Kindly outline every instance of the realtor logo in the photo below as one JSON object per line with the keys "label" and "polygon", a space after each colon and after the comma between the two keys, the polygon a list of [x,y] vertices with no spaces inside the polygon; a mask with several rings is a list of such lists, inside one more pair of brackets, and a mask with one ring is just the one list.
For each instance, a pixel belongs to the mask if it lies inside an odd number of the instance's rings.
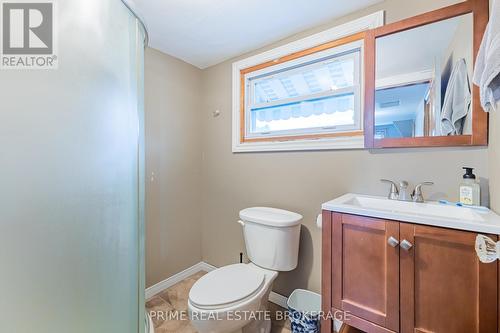
{"label": "realtor logo", "polygon": [[3,69],[44,69],[57,68],[57,57],[55,53],[55,21],[54,4],[52,0],[44,1],[32,0],[29,2],[18,1],[0,1],[1,7],[2,32],[1,59],[0,67]]}

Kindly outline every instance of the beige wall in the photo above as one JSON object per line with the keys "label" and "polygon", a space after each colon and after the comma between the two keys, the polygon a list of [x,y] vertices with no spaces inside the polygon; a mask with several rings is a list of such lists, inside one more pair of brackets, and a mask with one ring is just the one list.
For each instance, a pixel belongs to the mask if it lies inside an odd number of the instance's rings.
{"label": "beige wall", "polygon": [[[464,165],[476,167],[478,175],[488,178],[488,150],[484,148],[416,149],[409,150],[296,152],[278,153],[250,153],[232,154],[231,149],[231,65],[234,59],[203,71],[202,89],[203,95],[201,112],[203,147],[202,176],[202,254],[205,261],[218,266],[237,262],[239,252],[244,250],[244,243],[240,226],[236,223],[239,209],[256,205],[268,205],[300,212],[304,217],[302,232],[299,267],[294,272],[279,274],[274,290],[286,295],[296,288],[307,288],[316,291],[320,289],[321,232],[315,227],[315,217],[320,211],[320,204],[347,192],[354,192],[383,195],[388,191],[387,186],[379,183],[379,178],[404,179],[414,182],[432,180],[437,184],[425,193],[433,198],[444,197],[455,200]],[[390,0],[311,31],[303,33],[271,46],[274,47],[283,43],[381,9],[386,9],[387,23],[449,4],[455,1],[417,0],[408,1]],[[221,110],[221,117],[213,118],[211,113],[217,109]],[[492,147],[489,154],[498,156],[500,152]]]}
{"label": "beige wall", "polygon": [[200,192],[201,184],[200,91],[201,74],[200,70],[177,59],[152,49],[147,49],[145,56],[145,116],[146,138],[146,283],[148,287],[177,273],[201,260],[201,233],[200,214],[201,196]]}
{"label": "beige wall", "polygon": [[490,114],[489,156],[489,167],[491,171],[490,177],[491,197],[491,208],[500,214],[500,116],[499,112]]}

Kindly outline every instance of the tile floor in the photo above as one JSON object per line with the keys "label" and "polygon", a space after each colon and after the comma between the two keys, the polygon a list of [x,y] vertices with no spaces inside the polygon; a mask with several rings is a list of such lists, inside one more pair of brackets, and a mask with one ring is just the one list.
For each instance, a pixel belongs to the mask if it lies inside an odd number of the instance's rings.
{"label": "tile floor", "polygon": [[[207,272],[199,272],[189,277],[175,285],[154,296],[146,302],[147,309],[152,315],[155,328],[155,333],[196,333],[187,316],[188,305],[187,304],[189,291],[195,282]],[[291,333],[289,321],[281,320],[276,320],[274,314],[278,311],[283,311],[285,310],[272,303],[269,303],[269,309],[273,318],[271,333]]]}

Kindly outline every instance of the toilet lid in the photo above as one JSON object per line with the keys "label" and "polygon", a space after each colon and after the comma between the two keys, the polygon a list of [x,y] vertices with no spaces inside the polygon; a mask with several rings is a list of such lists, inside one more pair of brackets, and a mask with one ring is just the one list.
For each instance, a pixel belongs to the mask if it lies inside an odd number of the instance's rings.
{"label": "toilet lid", "polygon": [[280,209],[267,207],[253,207],[251,208],[247,208],[240,211],[239,215],[242,220],[246,222],[251,222],[270,226],[275,227],[292,227],[300,224],[300,221],[303,219],[302,215],[292,212]]}
{"label": "toilet lid", "polygon": [[223,307],[242,300],[253,295],[262,288],[265,278],[264,273],[251,268],[245,264],[235,264],[216,269],[208,273],[202,277],[194,284],[189,293],[189,299],[195,306],[202,307]]}

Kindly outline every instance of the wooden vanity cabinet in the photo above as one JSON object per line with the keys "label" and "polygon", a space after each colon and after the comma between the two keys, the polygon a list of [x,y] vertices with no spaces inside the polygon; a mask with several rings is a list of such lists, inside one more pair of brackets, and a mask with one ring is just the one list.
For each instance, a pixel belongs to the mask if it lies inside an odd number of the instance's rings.
{"label": "wooden vanity cabinet", "polygon": [[[498,272],[497,263],[481,264],[474,250],[476,233],[360,216],[323,211],[323,256],[322,285],[323,311],[333,313],[339,319],[352,326],[369,333],[387,333],[391,332],[412,333],[498,333]],[[327,318],[322,322],[322,333],[331,333],[333,329],[331,320]],[[487,235],[496,240],[497,236]],[[345,318],[339,313],[345,313]]]}

